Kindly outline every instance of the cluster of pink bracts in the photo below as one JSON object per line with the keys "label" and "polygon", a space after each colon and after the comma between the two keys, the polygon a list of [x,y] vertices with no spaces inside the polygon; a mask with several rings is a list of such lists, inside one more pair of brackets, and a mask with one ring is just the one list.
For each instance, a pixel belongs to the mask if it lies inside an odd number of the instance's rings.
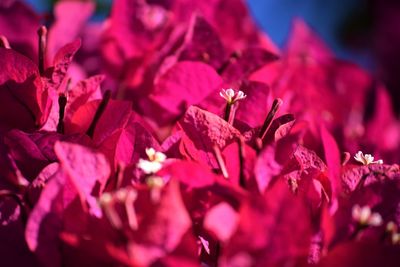
{"label": "cluster of pink bracts", "polygon": [[242,0],[115,0],[109,18],[102,22],[89,21],[95,7],[92,2],[62,1],[55,5],[54,16],[39,16],[21,2],[9,0],[0,2],[0,102],[0,266],[64,267],[77,266],[171,266],[208,266],[237,267],[266,266],[398,266],[400,259],[400,172],[400,123],[393,114],[391,100],[382,84],[356,65],[337,59],[318,37],[300,20],[295,21],[285,49],[280,52],[254,24]]}

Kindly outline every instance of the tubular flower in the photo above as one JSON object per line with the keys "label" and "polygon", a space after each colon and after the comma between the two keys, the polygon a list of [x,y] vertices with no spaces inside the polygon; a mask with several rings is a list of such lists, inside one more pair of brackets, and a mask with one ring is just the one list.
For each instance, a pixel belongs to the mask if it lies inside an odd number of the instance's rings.
{"label": "tubular flower", "polygon": [[371,212],[371,211],[370,207],[366,206],[360,207],[358,204],[352,207],[352,217],[354,221],[363,226],[380,226],[382,223],[382,218],[380,214]]}
{"label": "tubular flower", "polygon": [[232,89],[230,88],[228,89],[222,89],[220,93],[220,96],[226,100],[228,104],[232,105],[238,101],[243,99],[246,98],[246,95],[241,91],[240,90],[236,92]]}
{"label": "tubular flower", "polygon": [[146,148],[146,155],[147,153],[148,160],[144,159],[140,159],[137,165],[139,169],[141,169],[144,173],[149,174],[155,173],[161,169],[162,168],[162,164],[165,160],[166,159],[166,155],[161,152],[155,151],[154,148]]}
{"label": "tubular flower", "polygon": [[363,164],[363,165],[376,164],[383,164],[383,160],[378,160],[374,161],[374,157],[370,154],[366,154],[364,155],[362,151],[358,151],[356,155],[354,157],[355,160]]}

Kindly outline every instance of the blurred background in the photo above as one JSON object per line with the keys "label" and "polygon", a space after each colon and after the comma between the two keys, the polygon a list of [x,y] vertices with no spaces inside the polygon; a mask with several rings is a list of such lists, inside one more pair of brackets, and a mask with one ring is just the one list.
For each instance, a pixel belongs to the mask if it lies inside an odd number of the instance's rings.
{"label": "blurred background", "polygon": [[[398,89],[400,85],[400,51],[400,0],[348,0],[344,1],[332,0],[247,0],[250,11],[259,25],[279,47],[283,47],[291,27],[292,20],[297,17],[302,18],[313,28],[335,53],[337,57],[355,62],[371,72],[377,77],[384,82],[393,96],[396,109],[400,111],[400,96]],[[56,0],[24,0],[34,7],[37,11],[45,13],[51,9]],[[112,0],[97,0],[97,11],[94,20],[103,20],[108,14]]]}

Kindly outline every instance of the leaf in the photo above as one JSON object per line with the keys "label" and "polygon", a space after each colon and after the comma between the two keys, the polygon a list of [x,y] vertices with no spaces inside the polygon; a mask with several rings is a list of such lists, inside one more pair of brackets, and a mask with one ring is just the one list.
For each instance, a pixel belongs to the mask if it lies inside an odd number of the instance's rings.
{"label": "leaf", "polygon": [[179,61],[199,61],[208,64],[217,70],[221,66],[225,57],[225,50],[217,34],[208,22],[202,17],[196,14],[194,14],[191,19],[188,30],[185,36],[185,40],[183,45],[178,49],[178,53]]}
{"label": "leaf", "polygon": [[226,202],[222,202],[211,208],[206,215],[204,219],[204,228],[209,231],[213,233],[217,238],[219,240],[225,243],[228,241],[235,232],[239,219],[237,212],[228,204]]}
{"label": "leaf", "polygon": [[[179,191],[179,184],[172,180],[165,188],[161,195],[160,201],[155,205],[151,205],[146,209],[142,210],[142,220],[135,234],[134,239],[130,240],[129,247],[129,254],[132,258],[132,261],[141,266],[147,266],[156,260],[165,256],[175,250],[181,241],[184,235],[191,228],[191,221],[189,215],[186,210]],[[152,201],[147,200],[147,204]]]}
{"label": "leaf", "polygon": [[178,181],[190,189],[195,188],[200,188],[212,185],[216,179],[216,175],[207,168],[194,162],[186,161],[174,161],[167,164],[156,174],[163,177],[168,177],[168,179],[172,178]]}
{"label": "leaf", "polygon": [[222,82],[222,80],[212,67],[200,62],[193,62],[183,61],[176,64],[165,73],[156,83],[153,91],[150,96],[150,106],[146,107],[145,114],[149,116],[160,125],[164,125],[172,122],[181,116],[189,106],[200,103],[211,93],[218,94],[218,89]]}
{"label": "leaf", "polygon": [[110,173],[109,167],[103,155],[94,153],[83,146],[61,142],[57,142],[54,149],[60,162],[59,169],[50,180],[44,188],[37,203],[31,213],[27,223],[25,235],[29,248],[36,253],[43,266],[61,266],[61,255],[59,235],[63,230],[70,231],[83,232],[82,228],[85,229],[85,215],[89,208],[91,216],[101,216],[101,211],[98,206],[96,198],[101,192]]}
{"label": "leaf", "polygon": [[239,52],[234,53],[231,57],[228,64],[223,70],[221,75],[226,83],[234,83],[245,79],[253,72],[267,64],[277,60],[278,56],[275,54],[260,47],[251,47]]}
{"label": "leaf", "polygon": [[0,5],[0,31],[2,35],[6,36],[10,43],[12,49],[36,62],[38,48],[37,35],[37,31],[41,24],[41,17],[29,6],[25,3],[20,1],[3,1]]}
{"label": "leaf", "polygon": [[43,154],[41,150],[35,142],[31,139],[29,135],[21,131],[17,130],[11,130],[4,138],[4,142],[8,148],[9,153],[14,160],[24,176],[30,180],[33,180],[46,165],[50,163],[48,158]]}
{"label": "leaf", "polygon": [[[381,244],[369,242],[359,242],[352,241],[348,242],[345,242],[337,246],[324,257],[322,258],[320,263],[316,266],[321,267],[328,267],[341,266],[345,267],[360,266],[370,267],[377,266],[396,266],[400,260],[400,252],[398,246],[386,246]],[[368,253],[364,252],[368,251]]]}
{"label": "leaf", "polygon": [[254,170],[255,175],[259,191],[259,192],[263,193],[267,189],[274,177],[280,174],[282,170],[283,166],[275,159],[276,149],[272,146],[266,146],[261,152],[258,157],[255,165]]}
{"label": "leaf", "polygon": [[62,92],[63,88],[61,86],[65,81],[68,69],[72,62],[74,56],[80,47],[81,43],[80,38],[74,41],[65,45],[59,49],[54,57],[53,63],[52,67],[46,70],[46,75],[50,77],[46,81],[46,85],[48,89],[58,93]]}
{"label": "leaf", "polygon": [[[79,145],[60,142],[57,142],[54,147],[55,152],[59,160],[62,169],[76,188],[82,203],[88,202],[89,206],[95,208],[97,207],[95,196],[99,194],[103,189],[110,174],[110,169],[108,163],[103,155],[94,153],[87,148]],[[94,187],[98,187],[96,192]],[[94,209],[92,212],[96,212]]]}
{"label": "leaf", "polygon": [[289,190],[286,184],[282,180],[267,191],[264,198],[255,196],[250,198],[243,203],[239,211],[239,221],[237,230],[230,240],[225,246],[221,261],[221,266],[233,266],[244,260],[249,263],[252,262],[257,266],[267,265],[270,266],[281,266],[287,263],[298,264],[305,261],[308,255],[311,236],[311,224],[308,213],[308,210],[300,198],[296,198]]}
{"label": "leaf", "polygon": [[222,119],[214,114],[208,112],[196,107],[192,106],[187,111],[183,118],[179,122],[179,127],[185,132],[186,137],[182,139],[182,144],[188,153],[188,154],[192,156],[194,160],[202,163],[203,164],[207,164],[214,168],[218,168],[213,152],[213,146],[216,145],[220,148],[223,148],[230,143],[237,139],[240,135],[239,131]]}
{"label": "leaf", "polygon": [[1,101],[0,110],[0,115],[1,127],[6,129],[15,128],[23,130],[30,130],[44,123],[46,110],[48,103],[48,94],[44,88],[36,65],[30,60],[24,56],[10,49],[0,48],[0,64],[2,67],[0,74],[0,97]]}
{"label": "leaf", "polygon": [[49,58],[53,58],[56,53],[64,44],[69,43],[79,37],[79,34],[95,10],[95,2],[62,1],[55,4],[54,9],[54,14],[55,20],[50,29],[48,35],[48,40],[47,53]]}
{"label": "leaf", "polygon": [[324,153],[328,169],[328,173],[331,186],[333,190],[333,197],[336,198],[339,193],[342,192],[341,183],[341,162],[339,149],[335,140],[333,137],[324,126],[321,126],[321,137],[324,149]]}
{"label": "leaf", "polygon": [[72,118],[73,114],[77,111],[79,107],[83,105],[93,98],[94,94],[99,90],[100,85],[106,76],[100,75],[96,75],[84,80],[80,81],[72,88],[67,92],[67,96],[68,102],[66,108],[65,120]]}

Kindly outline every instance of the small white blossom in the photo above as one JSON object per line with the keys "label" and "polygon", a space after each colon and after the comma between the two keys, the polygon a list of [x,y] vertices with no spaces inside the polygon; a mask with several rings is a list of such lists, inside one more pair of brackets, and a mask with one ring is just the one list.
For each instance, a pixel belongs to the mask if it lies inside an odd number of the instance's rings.
{"label": "small white blossom", "polygon": [[380,226],[382,223],[382,218],[380,214],[378,213],[372,213],[370,207],[366,206],[361,207],[358,204],[352,207],[352,219],[361,225],[366,226]]}
{"label": "small white blossom", "polygon": [[400,244],[400,233],[398,232],[398,228],[396,224],[395,223],[391,221],[386,226],[386,230],[390,235],[392,244],[396,245]]}
{"label": "small white blossom", "polygon": [[364,156],[363,152],[359,151],[358,151],[356,155],[354,157],[355,160],[363,164],[363,165],[376,164],[383,164],[383,161],[381,160],[374,161],[374,157],[370,154],[365,154]]}
{"label": "small white blossom", "polygon": [[150,161],[160,162],[161,163],[165,161],[166,157],[166,155],[161,152],[156,152],[154,148],[146,148],[146,154],[148,157]]}
{"label": "small white blossom", "polygon": [[150,174],[158,172],[162,167],[162,163],[166,160],[166,155],[161,152],[158,152],[153,149],[155,148],[146,148],[146,155],[148,156],[148,160],[144,159],[140,159],[137,165],[137,167],[147,174]]}
{"label": "small white blossom", "polygon": [[234,92],[236,91],[230,88],[228,89],[222,89],[220,93],[220,96],[225,99],[228,103],[229,104],[233,104],[238,101],[243,99],[247,97],[246,96],[244,93],[245,92],[240,91]]}
{"label": "small white blossom", "polygon": [[162,165],[160,162],[152,161],[141,159],[140,159],[137,166],[138,166],[138,168],[142,170],[144,173],[149,174],[158,172],[162,167]]}

